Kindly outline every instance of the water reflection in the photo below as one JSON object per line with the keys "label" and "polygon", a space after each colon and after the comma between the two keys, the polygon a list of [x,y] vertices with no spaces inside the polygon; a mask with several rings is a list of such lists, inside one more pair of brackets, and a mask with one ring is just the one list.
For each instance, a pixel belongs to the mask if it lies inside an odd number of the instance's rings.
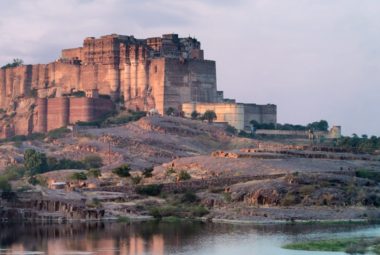
{"label": "water reflection", "polygon": [[[42,252],[46,254],[88,254],[111,255],[134,255],[153,254],[157,255],[170,254],[229,254],[225,252],[233,252],[230,246],[241,245],[240,251],[247,254],[264,254],[260,247],[272,246],[287,240],[294,240],[301,239],[316,233],[320,235],[341,232],[349,233],[369,228],[368,226],[342,225],[332,227],[320,225],[268,225],[258,226],[215,224],[207,224],[199,222],[164,223],[152,222],[127,224],[115,223],[82,223],[60,224],[33,224],[29,223],[0,225],[0,254],[38,254]],[[256,253],[252,250],[253,246],[261,249]]]}

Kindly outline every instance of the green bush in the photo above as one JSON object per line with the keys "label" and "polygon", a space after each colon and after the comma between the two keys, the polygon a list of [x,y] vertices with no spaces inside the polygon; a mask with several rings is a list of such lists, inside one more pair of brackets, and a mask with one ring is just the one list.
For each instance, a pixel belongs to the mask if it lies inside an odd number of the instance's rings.
{"label": "green bush", "polygon": [[85,172],[75,172],[77,173],[73,173],[70,177],[70,179],[75,180],[87,180],[87,176]]}
{"label": "green bush", "polygon": [[164,206],[154,207],[150,208],[149,213],[151,215],[155,218],[158,219],[160,219],[164,217],[177,216],[179,216],[179,211],[177,207],[171,205],[168,205]]}
{"label": "green bush", "polygon": [[146,116],[146,112],[140,111],[131,111],[129,112],[123,112],[115,116],[107,117],[109,118],[105,119],[102,125],[109,125],[116,124],[116,125],[120,124],[124,124],[141,119],[141,118]]}
{"label": "green bush", "polygon": [[25,175],[26,171],[25,167],[21,165],[11,165],[6,167],[2,176],[8,180],[17,180],[21,178]]}
{"label": "green bush", "polygon": [[181,170],[179,174],[178,175],[178,180],[180,181],[187,180],[191,179],[191,175],[186,171],[185,170]]}
{"label": "green bush", "polygon": [[377,181],[375,182],[380,182],[380,172],[368,170],[369,169],[358,169],[355,173],[356,177],[369,179],[372,180]]}
{"label": "green bush", "polygon": [[188,191],[184,193],[181,198],[181,203],[193,203],[198,201],[199,199],[197,195],[194,192]]}
{"label": "green bush", "polygon": [[298,203],[298,198],[297,200],[296,194],[295,196],[292,192],[288,192],[282,200],[281,203],[282,206],[290,206],[294,205]]}
{"label": "green bush", "polygon": [[46,188],[47,184],[47,179],[41,176],[32,176],[28,179],[28,183],[30,183],[30,184],[35,186],[36,185],[45,186]]}
{"label": "green bush", "polygon": [[71,95],[75,97],[85,97],[86,95],[87,94],[83,91],[74,91],[76,92],[72,92]]}
{"label": "green bush", "polygon": [[160,184],[149,184],[151,185],[147,185],[136,187],[136,191],[138,194],[152,196],[156,196],[160,195],[162,189],[162,185]]}
{"label": "green bush", "polygon": [[225,129],[226,132],[230,134],[234,134],[233,135],[237,133],[237,129],[234,127],[228,124],[227,125]]}
{"label": "green bush", "polygon": [[64,137],[65,135],[71,132],[68,128],[62,127],[61,128],[55,129],[48,132],[47,135],[49,138],[56,139]]}
{"label": "green bush", "polygon": [[131,176],[132,183],[135,184],[135,185],[140,183],[142,179],[142,176],[137,175],[135,176]]}
{"label": "green bush", "polygon": [[8,179],[3,176],[0,176],[0,190],[3,192],[11,191],[12,189],[11,184],[10,184]]}
{"label": "green bush", "polygon": [[148,167],[150,168],[145,168],[142,174],[143,174],[144,178],[149,178],[153,176],[152,171],[153,173],[154,168],[152,167]]}
{"label": "green bush", "polygon": [[87,155],[82,161],[86,167],[87,169],[94,168],[98,168],[103,166],[103,162],[101,157],[97,155]]}
{"label": "green bush", "polygon": [[201,217],[209,213],[209,211],[203,206],[196,206],[192,208],[191,209],[192,216],[197,217]]}
{"label": "green bush", "polygon": [[170,167],[166,169],[166,175],[169,176],[177,172],[175,170],[173,167]]}
{"label": "green bush", "polygon": [[87,176],[91,177],[98,178],[101,176],[101,172],[100,169],[99,169],[91,168],[93,169],[89,169],[87,173]]}
{"label": "green bush", "polygon": [[129,177],[130,175],[130,171],[131,169],[129,165],[128,164],[124,164],[112,170],[112,174],[113,173],[120,177]]}
{"label": "green bush", "polygon": [[48,157],[47,162],[49,171],[59,170],[68,169],[86,169],[87,167],[83,162],[69,159],[64,158],[59,160],[53,157]]}
{"label": "green bush", "polygon": [[196,111],[194,110],[191,114],[191,119],[195,120],[196,119],[201,115]]}

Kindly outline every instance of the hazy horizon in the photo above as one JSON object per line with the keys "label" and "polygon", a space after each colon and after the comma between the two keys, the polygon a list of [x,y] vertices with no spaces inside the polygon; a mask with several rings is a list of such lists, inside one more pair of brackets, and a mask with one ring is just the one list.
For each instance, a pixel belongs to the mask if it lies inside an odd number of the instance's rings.
{"label": "hazy horizon", "polygon": [[380,2],[373,0],[281,0],[240,0],[236,1],[218,0],[186,0],[182,1],[156,0],[134,0],[130,1],[114,0],[60,0],[56,1],[40,0],[33,1],[23,0],[0,1],[0,65],[6,64],[14,58],[22,58],[26,64],[45,63],[53,61],[59,57],[61,49],[79,47],[85,37],[116,33],[145,38],[170,33],[177,33],[182,37],[193,36],[200,40],[205,53],[205,59],[216,60],[218,89],[224,91],[225,97],[234,98],[239,102],[263,104],[273,103],[278,105],[278,123],[305,124],[314,121],[325,119],[332,125],[341,125],[346,136],[354,133],[380,136],[380,122],[377,109],[380,100],[380,53],[379,49],[380,41]]}

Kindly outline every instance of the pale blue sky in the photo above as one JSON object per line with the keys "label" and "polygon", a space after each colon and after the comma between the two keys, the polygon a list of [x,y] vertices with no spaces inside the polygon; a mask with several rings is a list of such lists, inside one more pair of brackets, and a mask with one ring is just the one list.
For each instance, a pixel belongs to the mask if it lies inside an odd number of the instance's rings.
{"label": "pale blue sky", "polygon": [[372,134],[380,136],[380,14],[380,1],[376,0],[228,0],[100,0],[0,0],[0,65],[16,57],[24,59],[26,63],[45,63],[56,59],[60,53],[60,49],[80,46],[84,37],[115,33],[131,35],[142,38],[174,32],[184,36],[195,36],[201,41],[206,58],[216,60],[218,86],[220,90],[224,90],[227,97],[234,98],[241,102],[266,103],[274,103],[278,105],[278,121],[304,124],[315,120],[326,119],[331,124],[342,125],[344,134]]}

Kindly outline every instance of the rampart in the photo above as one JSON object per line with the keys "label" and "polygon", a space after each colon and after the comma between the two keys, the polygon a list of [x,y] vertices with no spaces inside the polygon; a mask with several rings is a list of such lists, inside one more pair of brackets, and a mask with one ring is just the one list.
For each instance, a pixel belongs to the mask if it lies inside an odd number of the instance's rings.
{"label": "rampart", "polygon": [[91,98],[83,97],[79,98],[71,97],[62,97],[58,98],[52,98],[38,99],[35,114],[35,132],[44,132],[69,125],[70,124],[74,124],[79,121],[87,122],[94,121],[106,114],[112,111],[114,106],[111,100],[100,98]]}

